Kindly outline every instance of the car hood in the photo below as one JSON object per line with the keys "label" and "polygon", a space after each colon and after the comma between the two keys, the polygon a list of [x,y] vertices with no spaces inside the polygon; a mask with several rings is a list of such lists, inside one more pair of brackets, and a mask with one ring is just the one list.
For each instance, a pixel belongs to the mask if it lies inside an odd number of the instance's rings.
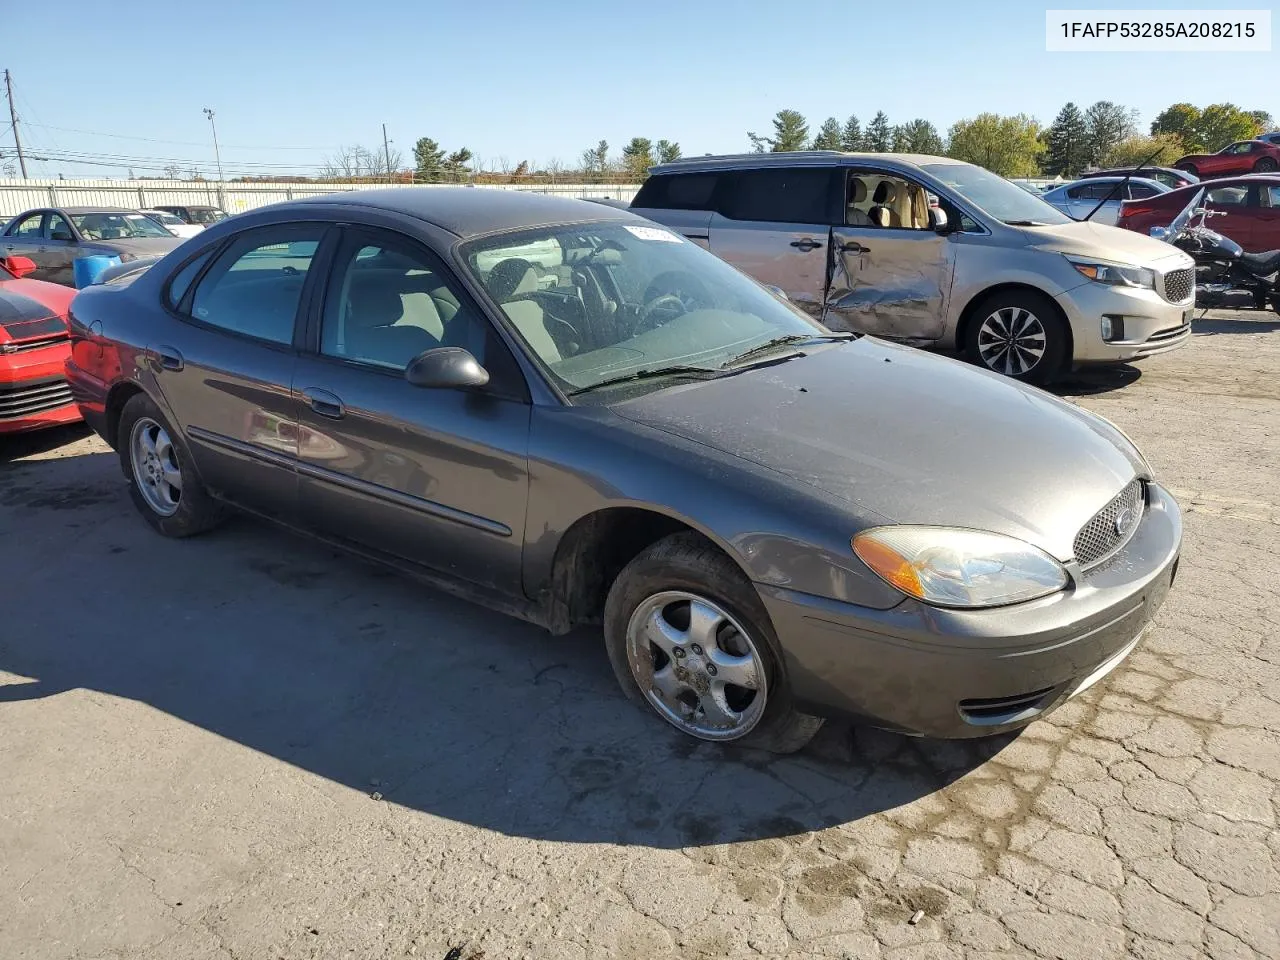
{"label": "car hood", "polygon": [[65,318],[70,301],[75,291],[62,286],[24,278],[0,281],[0,342],[41,338],[67,333]]}
{"label": "car hood", "polygon": [[1096,257],[1100,259],[1143,266],[1158,266],[1161,270],[1171,269],[1173,261],[1190,265],[1190,258],[1172,245],[1133,231],[1090,221],[1031,228],[1022,228],[1030,244],[1037,249],[1060,253]]}
{"label": "car hood", "polygon": [[145,256],[160,256],[175,248],[184,242],[184,238],[174,236],[163,238],[126,238],[101,241],[94,241],[95,245],[133,254],[140,257]]}
{"label": "car hood", "polygon": [[1108,422],[1046,393],[948,359],[864,337],[856,341],[818,349],[809,355],[736,375],[663,390],[614,405],[613,411],[623,418],[703,444],[784,475],[863,509],[852,511],[873,525],[886,519],[902,523],[949,525],[1003,533],[1032,543],[1063,561],[1071,558],[1077,530],[1147,467],[1135,447]]}

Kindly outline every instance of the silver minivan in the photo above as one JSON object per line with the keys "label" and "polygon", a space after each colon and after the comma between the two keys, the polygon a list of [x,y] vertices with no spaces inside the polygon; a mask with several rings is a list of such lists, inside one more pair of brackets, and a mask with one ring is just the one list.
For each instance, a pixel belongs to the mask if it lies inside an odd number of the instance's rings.
{"label": "silver minivan", "polygon": [[972,361],[1019,380],[1044,384],[1069,367],[1090,363],[1131,361],[1176,348],[1188,341],[1194,300],[1194,272],[1192,258],[1166,243],[1114,227],[1076,222],[1029,192],[982,168],[943,157],[814,151],[697,158],[656,166],[630,206],[633,211],[677,230],[764,284],[781,289],[791,301],[832,328],[864,332],[917,345],[962,350]]}

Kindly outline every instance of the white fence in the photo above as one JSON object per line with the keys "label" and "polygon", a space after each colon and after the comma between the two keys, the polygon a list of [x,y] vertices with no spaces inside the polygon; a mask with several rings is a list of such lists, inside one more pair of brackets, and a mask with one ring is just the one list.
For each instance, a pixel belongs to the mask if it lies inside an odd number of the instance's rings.
{"label": "white fence", "polygon": [[[0,179],[0,222],[32,208],[83,206],[113,206],[134,209],[144,209],[157,204],[205,204],[219,206],[231,214],[290,199],[365,189],[379,189],[387,185],[360,183],[220,183],[211,181],[185,182],[162,180],[108,180]],[[581,198],[611,198],[630,201],[639,188],[634,184],[485,184],[476,188],[525,191]],[[409,189],[434,189],[438,185],[418,185]]]}

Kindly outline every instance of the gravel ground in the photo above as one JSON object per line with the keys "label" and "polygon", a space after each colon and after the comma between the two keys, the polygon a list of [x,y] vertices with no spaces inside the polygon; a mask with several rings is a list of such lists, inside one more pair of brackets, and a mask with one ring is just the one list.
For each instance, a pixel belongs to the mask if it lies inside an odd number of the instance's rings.
{"label": "gravel ground", "polygon": [[1280,325],[1270,313],[1200,320],[1192,345],[1171,355],[1074,379],[1062,392],[1115,421],[1136,440],[1186,509],[1187,538],[1178,583],[1142,646],[1106,681],[1016,738],[948,745],[829,725],[805,753],[782,759],[687,742],[621,699],[596,635],[554,638],[246,519],[188,543],[159,539],[132,512],[115,457],[98,441],[74,430],[0,444],[0,952],[6,958],[442,958],[455,946],[461,958],[849,957],[854,958],[1244,958],[1280,956],[1280,830]]}

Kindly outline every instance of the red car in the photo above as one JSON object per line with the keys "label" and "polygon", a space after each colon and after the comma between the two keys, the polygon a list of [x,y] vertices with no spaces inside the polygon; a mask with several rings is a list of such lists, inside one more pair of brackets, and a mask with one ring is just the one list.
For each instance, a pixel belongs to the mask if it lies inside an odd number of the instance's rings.
{"label": "red car", "polygon": [[1191,200],[1198,189],[1207,188],[1205,201],[1212,210],[1223,215],[1214,217],[1207,223],[1211,229],[1237,242],[1248,252],[1257,253],[1280,249],[1280,174],[1228,178],[1185,187],[1148,198],[1122,202],[1116,226],[1147,234],[1152,226],[1166,226]]}
{"label": "red car", "polygon": [[1249,140],[1233,143],[1214,154],[1190,155],[1183,157],[1176,162],[1175,168],[1195,174],[1203,179],[1252,173],[1268,173],[1280,170],[1280,145],[1260,140]]}
{"label": "red car", "polygon": [[0,434],[13,433],[80,421],[81,417],[65,377],[65,362],[71,356],[67,312],[75,290],[61,285],[23,278],[37,268],[28,257],[0,258]]}

